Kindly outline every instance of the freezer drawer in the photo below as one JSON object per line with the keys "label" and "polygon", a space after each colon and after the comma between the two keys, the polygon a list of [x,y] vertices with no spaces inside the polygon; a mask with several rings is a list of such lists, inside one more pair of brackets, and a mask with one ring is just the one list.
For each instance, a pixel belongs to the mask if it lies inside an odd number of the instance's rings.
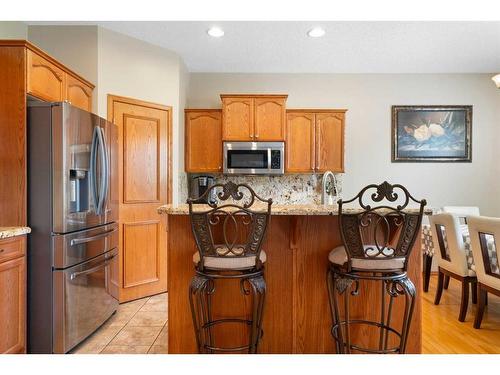
{"label": "freezer drawer", "polygon": [[106,253],[76,266],[61,270],[53,270],[53,307],[54,311],[53,318],[53,353],[66,353],[86,338],[108,319],[116,310],[118,303],[114,296],[115,295],[113,279],[118,271],[118,265],[117,258],[118,252],[115,248]]}
{"label": "freezer drawer", "polygon": [[113,223],[92,229],[61,235],[55,235],[52,237],[53,241],[53,268],[60,269],[70,267],[100,255],[118,246],[118,223]]}

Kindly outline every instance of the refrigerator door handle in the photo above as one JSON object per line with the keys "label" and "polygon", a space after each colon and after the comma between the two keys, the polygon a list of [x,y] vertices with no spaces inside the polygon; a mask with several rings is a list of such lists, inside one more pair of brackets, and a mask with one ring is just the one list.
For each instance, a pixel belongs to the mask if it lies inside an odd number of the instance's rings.
{"label": "refrigerator door handle", "polygon": [[91,268],[83,271],[75,272],[70,275],[70,279],[73,280],[80,276],[90,274],[95,272],[105,267],[109,266],[111,261],[117,255],[113,255],[105,259],[100,263],[94,267]]}
{"label": "refrigerator door handle", "polygon": [[104,129],[99,128],[100,132],[100,147],[99,149],[101,153],[101,166],[102,164],[101,173],[101,187],[99,197],[99,213],[103,215],[104,211],[105,205],[108,194],[109,186],[109,164],[107,148],[105,137]]}
{"label": "refrigerator door handle", "polygon": [[110,230],[109,230],[91,237],[79,238],[73,239],[70,241],[70,245],[72,246],[90,242],[95,241],[101,238],[109,236],[112,233],[116,232],[118,230],[115,228]]}
{"label": "refrigerator door handle", "polygon": [[104,191],[106,187],[106,177],[107,171],[105,151],[105,146],[103,138],[103,133],[102,129],[98,126],[96,126],[97,135],[98,139],[98,145],[97,150],[99,155],[100,163],[100,176],[99,187],[97,190],[97,181],[96,183],[97,197],[98,195],[96,214],[101,216],[102,212],[102,208],[104,199]]}
{"label": "refrigerator door handle", "polygon": [[94,127],[91,146],[90,161],[90,189],[93,202],[94,208],[95,213],[98,214],[98,207],[97,188],[96,167],[97,149],[99,140],[98,127]]}

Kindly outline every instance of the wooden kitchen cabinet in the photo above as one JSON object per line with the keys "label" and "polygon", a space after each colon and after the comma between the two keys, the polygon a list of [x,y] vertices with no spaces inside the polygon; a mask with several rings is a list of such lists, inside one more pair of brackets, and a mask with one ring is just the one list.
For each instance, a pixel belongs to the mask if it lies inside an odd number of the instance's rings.
{"label": "wooden kitchen cabinet", "polygon": [[4,353],[9,354],[26,352],[26,259],[25,255],[26,241],[25,236],[20,236],[0,240],[0,345],[0,353]]}
{"label": "wooden kitchen cabinet", "polygon": [[335,172],[344,172],[344,142],[345,114],[346,110],[287,110],[286,139],[286,172],[293,173],[306,173],[311,172],[322,173],[329,170]]}
{"label": "wooden kitchen cabinet", "polygon": [[31,44],[27,43],[26,62],[26,78],[27,94],[45,101],[67,101],[75,106],[88,111],[92,111],[92,93],[94,86],[83,78],[79,76],[57,61],[44,53]]}
{"label": "wooden kitchen cabinet", "polygon": [[185,171],[191,173],[215,173],[222,172],[222,133],[221,110],[216,109],[210,110],[186,109],[185,112]]}
{"label": "wooden kitchen cabinet", "polygon": [[28,93],[42,100],[49,101],[63,101],[65,97],[65,75],[64,71],[40,55],[28,49],[27,52],[27,89]]}
{"label": "wooden kitchen cabinet", "polygon": [[280,97],[263,97],[254,99],[254,139],[257,141],[284,141],[285,135],[286,110],[285,105],[286,98]]}
{"label": "wooden kitchen cabinet", "polygon": [[285,106],[287,95],[239,95],[233,94],[229,95],[221,94],[222,104],[222,139],[226,141],[284,141],[286,115]]}
{"label": "wooden kitchen cabinet", "polygon": [[92,112],[92,92],[93,88],[89,86],[74,76],[66,74],[65,95],[65,99],[71,104],[79,108]]}

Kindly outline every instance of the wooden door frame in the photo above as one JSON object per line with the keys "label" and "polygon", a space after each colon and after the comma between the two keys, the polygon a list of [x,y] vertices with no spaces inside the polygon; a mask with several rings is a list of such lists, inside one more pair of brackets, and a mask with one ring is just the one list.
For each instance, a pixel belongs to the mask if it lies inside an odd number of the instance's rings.
{"label": "wooden door frame", "polygon": [[173,128],[172,119],[172,106],[154,103],[128,97],[120,96],[112,94],[107,94],[107,120],[114,123],[114,103],[121,103],[140,106],[155,109],[163,110],[168,112],[167,125],[167,204],[172,204],[172,136],[173,138],[172,126]]}

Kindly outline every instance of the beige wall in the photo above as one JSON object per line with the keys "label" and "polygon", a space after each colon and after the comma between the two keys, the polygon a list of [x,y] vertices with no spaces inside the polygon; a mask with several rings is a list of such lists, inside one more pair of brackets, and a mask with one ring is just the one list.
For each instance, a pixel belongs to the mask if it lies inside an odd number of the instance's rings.
{"label": "beige wall", "polygon": [[179,126],[180,122],[180,89],[181,61],[177,55],[169,51],[124,35],[102,28],[98,28],[98,77],[97,92],[98,98],[97,113],[103,117],[107,117],[107,95],[111,94],[129,97],[165,105],[172,106],[173,134],[173,163],[172,178],[174,203],[178,199],[181,152],[182,142],[179,142],[181,131]]}
{"label": "beige wall", "polygon": [[[500,148],[497,143],[500,138],[500,90],[496,89],[490,78],[492,74],[448,75],[432,75],[322,74],[211,74],[195,73],[190,76],[188,106],[192,108],[220,108],[219,93],[289,93],[287,107],[314,108],[347,108],[345,159],[345,174],[343,180],[344,197],[353,196],[366,184],[385,180],[402,183],[417,197],[425,197],[432,208],[447,205],[477,205],[485,215],[500,215],[499,177],[500,173]],[[473,104],[473,163],[391,163],[391,106],[403,104]]]}
{"label": "beige wall", "polygon": [[[98,28],[95,26],[39,26],[31,25],[28,29],[28,39],[34,44],[46,52],[95,85],[97,84],[98,68]],[[97,95],[93,95],[93,108],[97,109]]]}
{"label": "beige wall", "polygon": [[27,39],[28,33],[28,26],[26,23],[17,21],[0,21],[0,39]]}

